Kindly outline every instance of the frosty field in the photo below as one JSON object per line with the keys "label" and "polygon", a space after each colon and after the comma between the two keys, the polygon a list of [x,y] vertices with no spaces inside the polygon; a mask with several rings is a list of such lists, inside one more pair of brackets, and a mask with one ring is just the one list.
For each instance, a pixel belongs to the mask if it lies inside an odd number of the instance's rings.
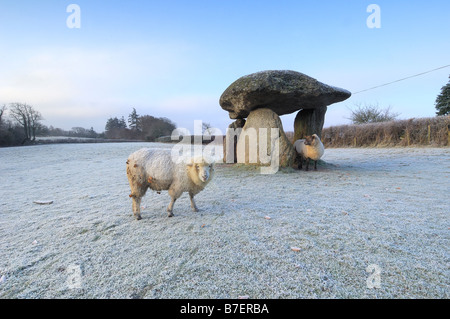
{"label": "frosty field", "polygon": [[[169,144],[125,143],[121,144],[71,144],[0,148],[0,298],[237,298],[242,295],[251,298],[449,298],[450,170],[450,148],[327,149],[317,172],[284,169],[273,175],[261,175],[258,169],[250,166],[218,164],[212,182],[195,197],[200,213],[190,211],[189,198],[186,193],[174,204],[174,218],[168,218],[166,211],[170,198],[166,191],[159,195],[149,191],[142,201],[142,220],[136,221],[132,216],[125,162],[129,154],[142,147],[172,148]],[[40,205],[33,202],[51,200],[52,204]]]}

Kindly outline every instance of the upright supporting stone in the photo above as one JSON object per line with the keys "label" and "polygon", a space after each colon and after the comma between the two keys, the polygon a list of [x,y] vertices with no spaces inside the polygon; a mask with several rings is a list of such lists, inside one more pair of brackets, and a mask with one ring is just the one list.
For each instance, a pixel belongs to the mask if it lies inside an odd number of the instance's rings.
{"label": "upright supporting stone", "polygon": [[294,140],[302,139],[309,135],[316,134],[321,138],[321,135],[324,123],[327,106],[324,106],[313,109],[304,109],[298,112],[294,122]]}
{"label": "upright supporting stone", "polygon": [[[237,151],[236,153],[237,142],[239,137],[239,133],[238,129],[243,128],[246,122],[244,119],[237,119],[237,120],[230,124],[227,131],[223,141],[223,150],[224,156],[223,161],[226,163],[237,163]],[[233,145],[233,150],[231,153],[231,151],[227,149],[227,135],[230,135],[228,134],[232,135]],[[234,158],[227,158],[227,154],[229,155],[230,153],[233,154]],[[230,140],[229,136],[228,137]]]}
{"label": "upright supporting stone", "polygon": [[[266,108],[262,108],[251,111],[240,135],[237,144],[237,158],[239,163],[252,164],[261,164],[260,154],[268,155],[271,159],[276,153],[278,156],[279,167],[291,167],[294,163],[297,155],[293,146],[286,136],[279,116],[271,110]],[[275,151],[271,142],[277,138],[279,149]],[[271,136],[271,128],[278,129],[278,137]],[[262,138],[263,129],[267,134],[264,140]]]}

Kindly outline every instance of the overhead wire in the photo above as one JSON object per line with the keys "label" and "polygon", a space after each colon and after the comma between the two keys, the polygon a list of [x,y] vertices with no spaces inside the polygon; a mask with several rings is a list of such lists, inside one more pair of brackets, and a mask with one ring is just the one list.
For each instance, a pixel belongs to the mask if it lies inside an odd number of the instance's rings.
{"label": "overhead wire", "polygon": [[406,80],[412,78],[416,77],[429,73],[442,69],[449,67],[450,67],[450,63],[449,65],[442,66],[431,70],[420,73],[410,76],[400,79],[387,83],[373,87],[355,92],[351,94],[353,95],[371,90],[389,85],[395,83]]}

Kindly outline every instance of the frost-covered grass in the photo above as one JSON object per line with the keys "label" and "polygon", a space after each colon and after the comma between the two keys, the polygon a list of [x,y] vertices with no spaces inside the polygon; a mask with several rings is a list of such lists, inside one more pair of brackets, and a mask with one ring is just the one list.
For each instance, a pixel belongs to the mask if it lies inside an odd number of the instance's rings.
{"label": "frost-covered grass", "polygon": [[[167,218],[166,208],[170,200],[166,191],[159,195],[149,192],[143,200],[142,221],[136,221],[132,216],[125,162],[129,154],[143,146],[169,148],[174,145],[125,143],[121,144],[80,144],[46,145],[0,149],[0,298],[234,298],[244,295],[254,298],[449,298],[449,207],[450,148],[327,149],[317,172],[286,169],[274,175],[262,175],[252,166],[218,164],[214,179],[196,198],[200,213],[191,212],[188,195],[184,194],[174,205],[174,218]],[[375,275],[365,271],[369,265],[377,265],[380,270],[380,289],[369,289],[366,281]],[[32,202],[53,200],[51,205],[39,205]]]}

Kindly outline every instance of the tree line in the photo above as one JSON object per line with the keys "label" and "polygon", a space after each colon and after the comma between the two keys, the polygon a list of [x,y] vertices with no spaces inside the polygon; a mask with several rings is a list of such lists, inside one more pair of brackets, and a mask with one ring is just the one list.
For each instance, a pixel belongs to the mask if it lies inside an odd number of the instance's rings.
{"label": "tree line", "polygon": [[105,128],[105,137],[111,139],[129,139],[150,141],[150,142],[154,141],[159,137],[171,135],[172,131],[176,129],[176,125],[170,119],[163,117],[156,117],[149,115],[140,115],[137,113],[134,107],[129,115],[126,123],[124,116],[119,119],[116,117],[108,119]]}
{"label": "tree line", "polygon": [[149,115],[138,115],[134,107],[128,118],[127,123],[123,116],[120,120],[116,117],[108,119],[105,126],[105,131],[101,133],[97,133],[92,127],[88,129],[81,127],[74,127],[70,130],[65,130],[51,126],[42,125],[43,115],[32,106],[25,103],[11,103],[7,105],[0,106],[0,146],[30,145],[36,142],[36,137],[43,136],[89,138],[123,139],[153,141],[160,136],[170,135],[176,126],[173,122],[164,117],[160,118]]}
{"label": "tree line", "polygon": [[4,117],[8,108],[5,104],[0,107],[0,145],[7,146],[25,144],[25,143],[35,141],[36,137],[40,132],[43,127],[40,121],[42,120],[42,115],[30,105],[23,103],[11,103],[9,106],[9,117]]}

